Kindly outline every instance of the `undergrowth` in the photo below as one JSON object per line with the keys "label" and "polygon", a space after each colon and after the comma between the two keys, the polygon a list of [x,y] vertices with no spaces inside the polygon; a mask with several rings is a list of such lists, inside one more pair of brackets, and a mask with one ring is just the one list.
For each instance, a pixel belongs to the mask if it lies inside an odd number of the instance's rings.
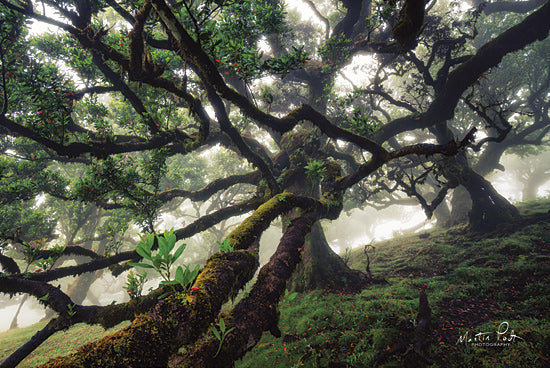
{"label": "undergrowth", "polygon": [[[401,354],[385,355],[412,335],[416,324],[419,291],[426,290],[432,311],[433,333],[428,357],[434,368],[469,367],[550,367],[550,216],[543,216],[550,208],[550,202],[534,202],[520,205],[523,215],[537,217],[536,223],[516,228],[510,227],[484,235],[470,233],[464,225],[445,230],[435,229],[425,233],[399,237],[375,245],[376,252],[370,255],[370,267],[374,276],[385,277],[389,285],[374,285],[355,295],[335,294],[319,291],[300,296],[290,303],[280,305],[282,338],[278,339],[266,333],[258,345],[236,365],[240,368],[271,366],[276,367],[408,367]],[[349,264],[353,267],[365,271],[366,259],[361,249],[352,253]],[[474,337],[478,334],[491,341],[465,341],[464,336]]]}
{"label": "undergrowth", "polygon": [[[79,346],[91,342],[108,335],[128,325],[130,322],[125,322],[107,330],[98,325],[91,326],[84,324],[78,324],[65,331],[60,331],[51,336],[46,342],[41,345],[19,364],[18,368],[34,367],[46,362],[51,358],[59,356],[64,356],[76,352]],[[31,326],[15,329],[0,333],[0,363],[4,360],[13,352],[26,342],[38,331],[46,326],[47,321],[42,321]]]}
{"label": "undergrowth", "polygon": [[[266,332],[260,341],[235,367],[241,368],[272,367],[405,367],[402,354],[391,354],[397,344],[410,343],[417,323],[419,290],[426,291],[432,312],[432,337],[428,356],[434,368],[465,367],[550,367],[550,216],[540,216],[550,210],[550,201],[522,204],[523,215],[539,219],[534,223],[502,229],[486,235],[470,234],[464,226],[404,236],[376,244],[376,251],[371,256],[370,268],[374,276],[386,278],[388,284],[371,286],[356,294],[326,291],[318,291],[299,295],[291,301],[283,300],[280,305],[280,328],[284,336],[276,338]],[[20,366],[31,367],[45,361],[50,357],[68,354],[81,344],[112,332],[96,327],[79,325],[51,337]],[[0,362],[44,324],[0,334]],[[351,254],[350,266],[364,271],[367,262],[361,249]],[[475,336],[481,333],[490,340],[476,341]]]}

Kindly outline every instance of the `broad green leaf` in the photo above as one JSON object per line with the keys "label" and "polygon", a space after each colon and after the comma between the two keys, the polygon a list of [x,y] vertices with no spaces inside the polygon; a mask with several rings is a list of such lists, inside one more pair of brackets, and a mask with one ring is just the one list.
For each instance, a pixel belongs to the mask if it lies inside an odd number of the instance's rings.
{"label": "broad green leaf", "polygon": [[168,281],[164,280],[160,282],[160,285],[176,285],[180,283],[177,281]]}
{"label": "broad green leaf", "polygon": [[218,340],[221,340],[221,337],[215,326],[212,326],[211,328],[213,333]]}
{"label": "broad green leaf", "polygon": [[219,323],[220,330],[222,333],[222,334],[224,333],[226,328],[225,323],[223,319],[224,318],[220,318]]}
{"label": "broad green leaf", "polygon": [[148,234],[146,237],[146,243],[149,249],[153,249],[152,248],[154,244],[155,235],[153,234]]}
{"label": "broad green leaf", "polygon": [[167,245],[167,240],[163,237],[158,237],[159,253],[166,257],[170,252]]}
{"label": "broad green leaf", "polygon": [[163,299],[170,295],[171,293],[172,292],[168,292],[164,293],[158,297],[158,300]]}
{"label": "broad green leaf", "polygon": [[186,244],[182,244],[175,252],[173,256],[173,261],[175,261],[179,258],[186,247]]}
{"label": "broad green leaf", "polygon": [[184,272],[182,267],[180,266],[179,266],[176,271],[175,276],[175,280],[177,281],[184,286]]}
{"label": "broad green leaf", "polygon": [[198,265],[196,265],[194,269],[192,270],[194,271],[190,271],[191,277],[191,281],[195,279],[200,271],[200,266]]}
{"label": "broad green leaf", "polygon": [[166,242],[167,247],[169,254],[172,251],[175,245],[175,241],[171,241],[172,239],[168,237],[164,237],[164,238]]}
{"label": "broad green leaf", "polygon": [[297,292],[294,292],[288,295],[287,296],[287,301],[291,301],[296,298],[298,294]]}
{"label": "broad green leaf", "polygon": [[130,262],[129,265],[133,267],[151,268],[155,268],[152,265],[144,263],[140,263]]}
{"label": "broad green leaf", "polygon": [[174,229],[169,229],[171,230],[167,230],[164,232],[164,236],[168,241],[170,243],[175,244],[176,242],[176,236],[173,230]]}
{"label": "broad green leaf", "polygon": [[151,260],[151,254],[150,250],[138,245],[136,248],[136,252],[142,257],[146,259]]}
{"label": "broad green leaf", "polygon": [[162,261],[160,258],[156,257],[152,260],[154,268],[159,269],[161,269]]}

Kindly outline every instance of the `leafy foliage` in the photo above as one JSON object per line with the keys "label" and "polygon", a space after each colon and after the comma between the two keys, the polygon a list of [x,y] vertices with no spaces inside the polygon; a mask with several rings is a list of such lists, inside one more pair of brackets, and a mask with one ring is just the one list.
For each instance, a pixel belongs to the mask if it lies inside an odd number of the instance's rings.
{"label": "leafy foliage", "polygon": [[223,318],[220,318],[218,324],[218,328],[214,325],[211,326],[211,329],[214,335],[219,341],[219,345],[215,355],[216,356],[218,355],[221,349],[223,342],[225,338],[231,331],[235,329],[235,327],[234,327],[227,329],[224,321]]}
{"label": "leafy foliage", "polygon": [[[486,133],[511,131],[512,122],[523,129],[538,125],[547,108],[534,91],[545,97],[546,84],[526,83],[505,99],[522,101],[523,112],[494,98],[502,93],[483,81],[505,56],[547,35],[546,23],[528,21],[544,14],[547,4],[509,32],[521,41],[475,44],[478,11],[471,15],[434,8],[424,26],[424,7],[410,2],[307,2],[326,29],[320,30],[288,13],[282,1],[234,0],[71,1],[47,2],[58,15],[49,19],[50,8],[30,9],[25,2],[0,0],[0,132],[2,136],[0,180],[2,267],[17,270],[23,251],[28,269],[1,274],[8,293],[26,292],[27,279],[51,292],[39,294],[41,301],[63,316],[74,317],[81,306],[64,288],[53,289],[50,280],[58,275],[78,275],[107,266],[115,276],[126,270],[126,260],[144,260],[130,265],[156,270],[169,290],[189,292],[200,271],[177,263],[187,245],[176,246],[177,240],[197,235],[211,253],[227,230],[237,225],[234,236],[218,243],[221,253],[209,259],[201,285],[211,285],[187,298],[166,298],[153,309],[139,299],[147,273],[129,273],[125,287],[132,298],[140,300],[120,306],[134,315],[154,310],[116,337],[107,338],[87,351],[85,357],[100,366],[136,359],[126,335],[151,340],[141,346],[150,365],[171,364],[179,340],[192,344],[177,357],[193,366],[192,359],[215,359],[217,365],[231,365],[251,348],[245,339],[231,339],[231,349],[221,349],[229,330],[219,315],[219,307],[241,289],[257,270],[257,257],[249,243],[285,212],[299,215],[285,231],[280,249],[302,239],[316,220],[338,217],[343,195],[355,195],[361,207],[369,194],[398,190],[421,201],[426,187],[460,185],[468,166],[457,169],[430,161],[435,152],[451,157],[471,142],[463,127],[479,124],[475,114],[485,120]],[[384,350],[413,313],[410,287],[401,282],[402,290],[389,292],[382,298],[399,317],[388,322],[372,294],[363,294],[372,313],[382,321],[362,321],[369,341],[361,346]],[[245,298],[247,302],[275,311],[290,273],[274,264],[262,270],[250,295],[261,289],[273,294],[264,300]],[[453,269],[452,282],[468,283],[509,270],[526,269],[533,259],[522,253],[527,247],[505,244],[510,253],[522,256],[499,271],[467,263]],[[294,327],[313,341],[296,364],[311,356],[320,361],[330,344],[353,342],[353,335],[322,337],[322,328],[311,337],[304,319]],[[29,37],[27,17],[59,25],[63,33]],[[52,270],[65,248],[92,261]],[[321,255],[331,254],[328,245],[321,241],[314,252],[309,240],[303,244],[309,265],[317,265]],[[453,129],[451,118],[460,99],[472,111],[460,129]],[[277,252],[272,262],[294,267],[300,261],[298,252]],[[364,53],[371,54],[365,84],[348,76],[348,71],[363,69]],[[363,285],[364,277],[334,262],[347,275],[341,283]],[[127,316],[101,314],[120,308],[98,308],[96,316],[107,325]],[[82,352],[49,364],[81,365]],[[155,235],[162,222],[177,221],[179,229]],[[329,329],[330,321],[317,310],[306,315]],[[60,318],[53,328],[67,328],[77,318]],[[496,283],[485,280],[478,285],[479,292],[490,292]],[[255,335],[257,327],[241,315],[242,325]],[[216,349],[216,357],[200,357],[194,353]],[[341,275],[330,266],[310,270]],[[173,309],[188,315],[189,319],[171,318]],[[296,293],[285,293],[286,302],[301,300]],[[371,365],[373,356],[361,356],[355,360]],[[393,265],[400,272],[416,273],[416,269]],[[54,248],[56,235],[69,246]],[[77,319],[96,324],[88,312]],[[148,234],[134,247],[135,233]],[[248,220],[230,220],[253,210]],[[527,290],[544,291],[542,284],[532,284]],[[293,194],[273,198],[291,187]],[[457,134],[450,143],[446,129]],[[30,264],[45,272],[29,272]],[[237,307],[226,315],[242,313]],[[530,32],[517,32],[526,25]]]}
{"label": "leafy foliage", "polygon": [[147,274],[145,270],[142,274],[138,274],[131,270],[128,274],[126,283],[124,288],[132,299],[141,296],[143,288]]}
{"label": "leafy foliage", "polygon": [[[159,236],[155,236],[154,234],[147,234],[136,246],[136,252],[143,258],[151,262],[152,263],[131,263],[132,266],[137,266],[145,268],[155,269],[166,282],[171,280],[170,268],[183,252],[187,244],[180,245],[172,255],[172,251],[176,243],[176,238],[173,231],[165,231],[163,235]],[[155,239],[158,250],[153,256],[153,247],[155,244]]]}
{"label": "leafy foliage", "polygon": [[315,183],[322,178],[325,172],[325,166],[324,162],[317,160],[312,160],[305,166],[306,174],[307,178],[313,183]]}
{"label": "leafy foliage", "polygon": [[230,252],[234,250],[234,247],[231,245],[230,240],[231,239],[227,238],[222,242],[220,242],[218,241],[217,243],[221,252]]}
{"label": "leafy foliage", "polygon": [[[149,269],[154,269],[163,279],[160,285],[180,285],[186,293],[196,278],[201,267],[197,264],[192,271],[188,265],[177,267],[172,281],[171,268],[186,248],[186,244],[181,245],[172,253],[176,243],[176,237],[172,230],[169,231],[165,231],[163,235],[157,237],[153,234],[149,234],[143,238],[136,246],[136,252],[146,260],[152,263],[135,262],[131,262],[130,265]],[[135,286],[132,291],[139,285],[139,281],[143,281],[144,277],[126,285]],[[152,250],[155,245],[155,239],[159,250],[154,255]]]}

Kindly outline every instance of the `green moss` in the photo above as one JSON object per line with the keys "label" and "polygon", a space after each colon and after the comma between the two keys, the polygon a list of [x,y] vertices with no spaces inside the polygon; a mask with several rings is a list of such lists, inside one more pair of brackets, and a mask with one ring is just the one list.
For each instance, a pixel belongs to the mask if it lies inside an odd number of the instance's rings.
{"label": "green moss", "polygon": [[[163,362],[167,362],[169,355],[174,352],[175,346],[168,342],[172,341],[178,323],[177,319],[171,317],[160,319],[145,314],[139,316],[133,321],[132,325],[90,344],[85,345],[79,349],[77,353],[69,356],[50,360],[42,367],[106,367],[135,366],[162,366]],[[135,354],[138,350],[146,354]]]}
{"label": "green moss", "polygon": [[[277,339],[266,333],[254,349],[237,363],[237,367],[256,367],[260,366],[293,367],[300,361],[306,366],[325,366],[331,361],[344,361],[357,366],[374,366],[374,357],[397,342],[401,333],[407,334],[414,324],[418,306],[418,288],[426,289],[433,314],[434,341],[430,355],[435,368],[476,366],[483,367],[535,366],[549,359],[550,343],[549,309],[550,259],[547,253],[550,236],[550,226],[547,222],[531,225],[502,237],[484,237],[468,234],[462,226],[447,231],[433,230],[427,240],[415,234],[376,244],[372,267],[374,273],[388,278],[392,285],[375,285],[355,295],[325,293],[321,291],[300,295],[290,302],[283,300],[279,306],[280,313],[279,326],[285,339]],[[516,334],[526,340],[498,352],[487,348],[463,349],[456,346],[458,335],[469,329],[476,331],[490,330],[503,321],[508,321]],[[223,265],[232,254],[216,254],[211,261],[211,273]],[[199,290],[192,293],[200,299],[195,301],[197,308],[212,309],[214,301],[203,300]],[[352,255],[351,262],[358,267],[364,267],[364,256],[361,249]],[[153,323],[155,341],[162,336],[165,325]],[[181,318],[176,309],[166,323],[175,326]],[[131,348],[138,339],[136,335],[129,343],[120,344],[120,351]],[[204,273],[205,285],[216,280],[215,276]],[[387,362],[387,366],[399,366],[398,358],[394,356]],[[202,319],[202,333],[210,326],[208,319]],[[182,303],[179,298],[175,304],[168,303],[164,308],[172,308]],[[56,360],[57,367],[70,360]],[[448,325],[452,322],[461,323],[460,327]],[[80,331],[78,336],[88,336],[87,332]],[[63,367],[77,365],[74,360]],[[104,356],[117,356],[113,351]],[[413,268],[417,274],[408,275]],[[69,344],[68,339],[63,339],[64,344]],[[182,297],[175,295],[168,300]]]}
{"label": "green moss", "polygon": [[[426,290],[433,316],[434,336],[429,357],[434,361],[433,367],[481,367],[540,366],[550,359],[549,305],[550,257],[546,255],[550,237],[550,226],[547,222],[527,226],[511,234],[494,234],[488,237],[468,233],[463,226],[444,231],[439,229],[431,231],[428,240],[414,234],[375,244],[376,250],[371,256],[371,268],[375,275],[386,277],[392,285],[375,285],[357,295],[327,294],[321,291],[300,295],[291,302],[281,302],[280,307],[280,328],[285,339],[276,339],[266,333],[257,346],[235,366],[241,368],[262,366],[285,367],[302,366],[306,367],[323,366],[336,361],[347,362],[355,366],[375,366],[375,357],[393,346],[413,329],[417,315],[419,287]],[[501,350],[481,347],[466,349],[456,345],[459,334],[467,331],[491,331],[503,321],[508,321],[516,334],[526,340]],[[362,248],[352,253],[351,263],[355,268],[364,269],[365,259]],[[398,355],[391,355],[384,366],[403,366]]]}
{"label": "green moss", "polygon": [[276,217],[292,208],[295,195],[289,192],[285,192],[275,196],[263,204],[250,216],[241,223],[235,230],[230,233],[228,237],[231,241],[231,245],[236,249],[247,249],[255,239],[260,236],[261,232],[267,228]]}

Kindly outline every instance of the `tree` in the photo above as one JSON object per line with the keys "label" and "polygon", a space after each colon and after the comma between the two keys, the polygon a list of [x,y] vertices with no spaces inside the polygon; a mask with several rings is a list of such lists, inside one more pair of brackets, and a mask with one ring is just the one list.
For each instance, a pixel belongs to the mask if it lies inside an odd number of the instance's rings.
{"label": "tree", "polygon": [[[488,181],[481,177],[487,175],[496,169],[504,169],[499,160],[505,151],[523,150],[533,152],[532,146],[542,146],[547,143],[548,117],[546,113],[548,86],[544,65],[547,59],[546,42],[540,42],[512,55],[508,55],[498,67],[480,76],[479,80],[470,86],[459,102],[454,118],[433,127],[431,133],[436,135],[440,141],[445,141],[454,134],[464,134],[473,126],[483,128],[488,135],[475,146],[473,152],[466,152],[459,157],[448,159],[442,163],[427,157],[421,169],[413,169],[412,165],[395,165],[385,173],[394,177],[397,185],[381,187],[373,180],[375,191],[370,190],[370,195],[382,190],[394,193],[399,190],[417,198],[429,218],[435,212],[441,222],[451,224],[469,218],[471,227],[480,230],[488,230],[500,223],[516,217],[518,213],[508,201],[498,194]],[[418,42],[423,46],[402,56],[399,68],[378,70],[370,85],[360,88],[365,105],[375,106],[371,113],[379,115],[378,120],[392,120],[389,114],[398,109],[418,113],[439,94],[453,66],[471,57],[471,47],[478,47],[495,34],[519,19],[515,16],[507,16],[505,23],[500,16],[485,17],[478,11],[472,15],[450,21],[438,16],[432,16]],[[430,134],[415,132],[408,134],[407,139],[421,142],[429,139]],[[404,81],[404,92],[399,97],[391,93],[396,79]],[[446,193],[455,188],[452,203],[452,212],[444,210]],[[407,203],[402,197],[384,203]],[[402,143],[394,139],[390,144],[396,148]],[[480,118],[485,127],[479,124]],[[429,166],[431,173],[425,171]]]}
{"label": "tree", "polygon": [[[434,5],[414,0],[379,4],[366,1],[341,1],[341,16],[328,17],[320,44],[298,45],[285,21],[284,7],[277,1],[186,1],[167,3],[161,0],[120,4],[113,1],[44,2],[49,8],[35,9],[32,3],[1,0],[2,14],[0,44],[2,68],[0,128],[5,142],[14,146],[2,152],[18,155],[2,171],[2,180],[15,180],[2,195],[6,204],[32,200],[41,192],[65,201],[84,201],[108,211],[123,210],[144,234],[142,240],[109,247],[111,251],[101,255],[78,245],[52,248],[29,235],[8,237],[3,249],[0,292],[30,294],[59,315],[2,365],[13,366],[54,332],[78,322],[97,323],[107,327],[137,316],[128,328],[82,348],[78,353],[50,361],[44,366],[229,366],[254,346],[266,330],[279,337],[277,305],[294,271],[304,257],[302,277],[291,281],[320,286],[322,272],[336,276],[336,286],[362,287],[371,280],[367,275],[351,270],[329,249],[317,221],[339,217],[345,196],[368,177],[379,177],[380,185],[387,184],[378,170],[394,163],[415,168],[425,162],[416,158],[437,155],[439,162],[462,153],[473,140],[474,128],[458,136],[451,135],[446,122],[453,117],[461,96],[491,68],[498,66],[503,57],[547,36],[550,29],[548,3],[465,57],[453,57],[446,73],[441,73],[434,99],[427,99],[420,110],[390,118],[383,124],[369,117],[355,98],[340,100],[335,78],[358,54],[376,54],[382,69],[414,48]],[[160,271],[166,282],[142,297],[135,286],[131,302],[104,306],[81,306],[50,282],[64,277],[108,268],[115,277],[135,265]],[[210,257],[197,275],[183,265],[170,269],[185,247],[175,243],[244,213],[246,217],[220,242],[222,250]],[[255,186],[254,193],[240,193],[237,202],[203,215],[191,223],[163,233],[158,222],[177,200],[206,201],[220,191],[245,183]],[[250,164],[247,172],[225,172],[196,190],[197,176],[181,170],[182,156],[217,151],[221,145]],[[277,217],[283,217],[284,233],[271,259],[260,269],[250,293],[230,310],[220,314],[220,308],[252,279],[258,267],[259,237]],[[77,265],[53,267],[35,272],[21,271],[19,249],[34,260],[54,260],[66,256],[85,256],[90,261]],[[56,26],[65,33],[25,38],[29,18]],[[85,167],[85,173],[71,180],[59,173],[59,164]],[[402,135],[418,133],[425,128],[432,139],[408,145]],[[39,179],[19,171],[18,166],[42,163]],[[473,172],[470,177],[478,186],[486,184]],[[47,16],[54,10],[61,20]]]}

